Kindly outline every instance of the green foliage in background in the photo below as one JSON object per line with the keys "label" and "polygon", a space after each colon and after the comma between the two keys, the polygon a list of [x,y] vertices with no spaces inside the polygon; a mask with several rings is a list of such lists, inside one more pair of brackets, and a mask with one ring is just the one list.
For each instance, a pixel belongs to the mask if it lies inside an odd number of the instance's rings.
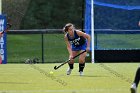
{"label": "green foliage in background", "polygon": [[30,5],[29,3],[28,11],[27,11],[25,16],[22,21],[21,29],[37,29],[44,28],[42,29],[48,28],[52,28],[54,29],[59,28],[59,29],[63,27],[66,23],[70,22],[75,24],[79,28],[81,28],[82,24],[82,0],[70,0],[72,1],[66,0],[31,0]]}
{"label": "green foliage in background", "polygon": [[[84,23],[85,7],[84,5],[86,0],[40,0],[3,0],[3,6],[2,4],[3,12],[3,13],[11,17],[13,26],[12,25],[12,29],[47,29],[45,28],[54,29],[61,29],[66,23],[70,22],[76,25],[76,27],[81,29],[83,27]],[[102,6],[94,5],[94,11],[95,29],[139,29],[138,24],[139,19],[140,21],[140,15],[139,10],[126,10],[107,7]],[[139,0],[113,0],[97,0],[97,1],[111,4],[120,5],[139,6]]]}

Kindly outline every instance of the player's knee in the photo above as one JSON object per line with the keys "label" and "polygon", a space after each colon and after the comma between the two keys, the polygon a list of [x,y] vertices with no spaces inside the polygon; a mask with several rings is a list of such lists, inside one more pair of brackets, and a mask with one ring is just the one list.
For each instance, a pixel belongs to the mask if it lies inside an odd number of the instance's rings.
{"label": "player's knee", "polygon": [[83,55],[79,57],[79,62],[81,63],[85,62],[85,57],[87,56]]}
{"label": "player's knee", "polygon": [[79,58],[79,63],[82,63],[80,64],[85,63],[85,58]]}
{"label": "player's knee", "polygon": [[86,62],[84,61],[79,61],[79,64],[84,64]]}

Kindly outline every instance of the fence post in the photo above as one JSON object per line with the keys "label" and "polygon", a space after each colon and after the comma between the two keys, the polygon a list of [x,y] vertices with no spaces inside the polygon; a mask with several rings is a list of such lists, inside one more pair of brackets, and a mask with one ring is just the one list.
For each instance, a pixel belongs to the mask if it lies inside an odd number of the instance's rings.
{"label": "fence post", "polygon": [[41,39],[42,43],[41,41],[42,49],[42,63],[44,63],[44,34],[42,30],[41,37],[42,37]]}

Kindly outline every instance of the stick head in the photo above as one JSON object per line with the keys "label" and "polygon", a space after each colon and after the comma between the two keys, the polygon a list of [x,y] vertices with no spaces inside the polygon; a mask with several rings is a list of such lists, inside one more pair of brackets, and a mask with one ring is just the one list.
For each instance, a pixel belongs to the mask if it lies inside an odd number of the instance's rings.
{"label": "stick head", "polygon": [[55,71],[57,68],[57,66],[54,66]]}

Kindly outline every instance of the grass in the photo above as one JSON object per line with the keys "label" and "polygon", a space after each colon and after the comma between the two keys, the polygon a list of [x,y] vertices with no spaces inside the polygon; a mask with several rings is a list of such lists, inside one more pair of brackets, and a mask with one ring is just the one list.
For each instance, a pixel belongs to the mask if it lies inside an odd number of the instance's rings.
{"label": "grass", "polygon": [[[12,64],[0,65],[0,75],[1,73],[0,80],[0,93],[130,93],[130,86],[134,78],[135,73],[138,66],[138,63],[104,63],[106,64],[98,63],[95,64],[87,63],[86,66],[84,73],[84,76],[79,76],[78,69],[78,64],[76,63],[73,71],[71,75],[69,76],[66,75],[66,70],[68,66],[66,65],[65,65],[61,68],[57,70],[53,70],[53,67],[59,64]],[[54,72],[54,74],[49,74],[50,70]],[[138,91],[140,91],[139,88]]]}
{"label": "grass", "polygon": [[[40,59],[41,61],[42,55],[42,43],[41,34],[31,34],[29,35],[8,35],[7,38],[7,53],[8,59],[7,57],[8,62],[13,63],[18,62],[16,63],[20,63],[24,61],[29,58],[33,59],[34,58],[36,57]],[[44,56],[45,62],[55,62],[67,59],[68,55],[68,52],[66,51],[66,47],[65,43],[63,39],[64,36],[59,34],[60,35],[54,34],[45,34],[44,37]]]}
{"label": "grass", "polygon": [[139,48],[140,46],[140,42],[139,44],[140,40],[137,38],[139,38],[139,34],[99,34],[97,38],[98,38],[97,41],[97,46],[100,48],[104,48],[115,49],[113,48],[118,49],[128,49]]}

